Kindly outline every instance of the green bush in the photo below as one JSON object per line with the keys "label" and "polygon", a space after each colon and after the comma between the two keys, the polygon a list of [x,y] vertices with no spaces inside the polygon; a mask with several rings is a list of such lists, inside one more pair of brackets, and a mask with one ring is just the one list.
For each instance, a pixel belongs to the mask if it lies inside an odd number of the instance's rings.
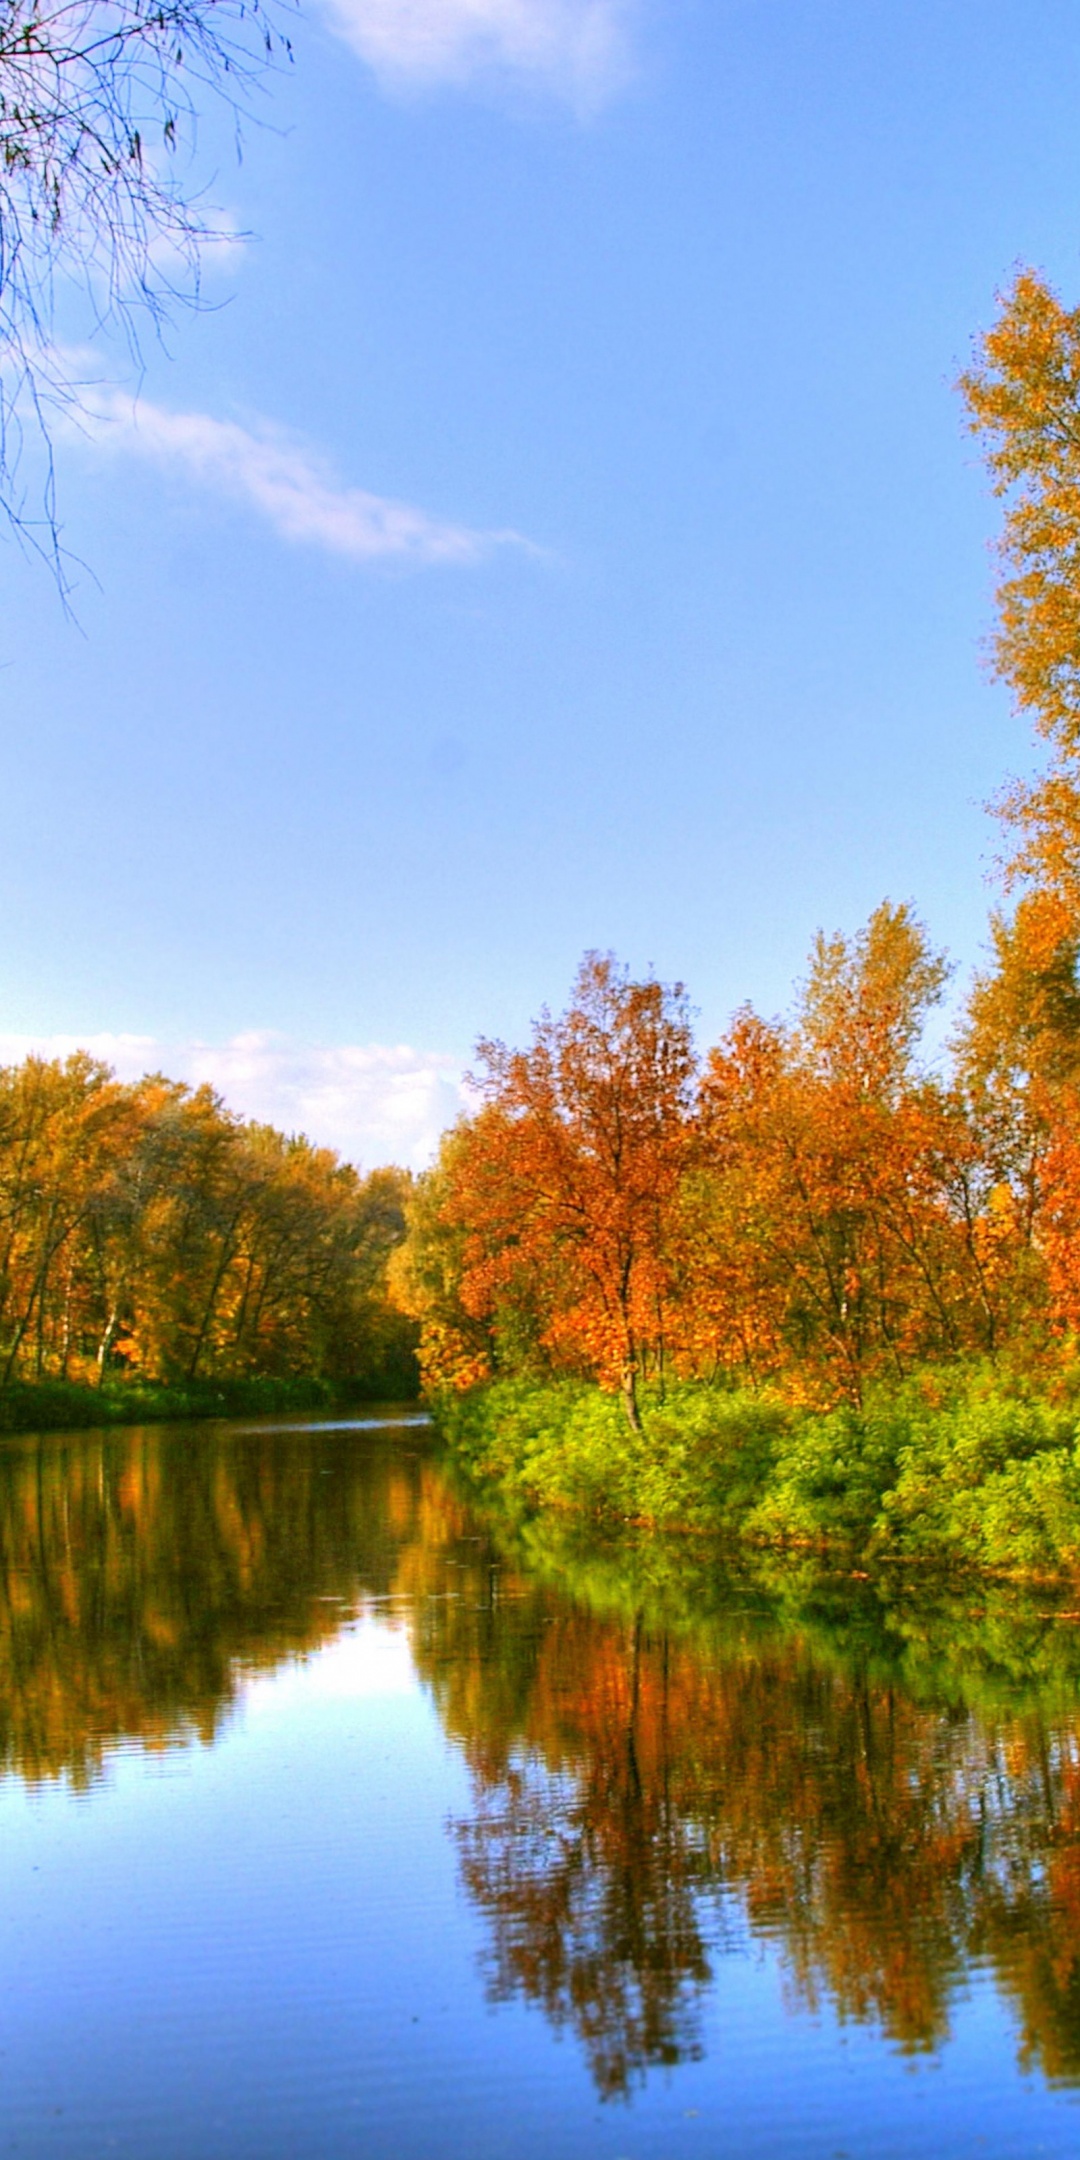
{"label": "green bush", "polygon": [[644,1393],[642,1433],[631,1432],[618,1398],[586,1383],[563,1382],[541,1386],[531,1382],[503,1381],[436,1404],[437,1422],[472,1476],[481,1483],[493,1481],[528,1502],[584,1511],[594,1516],[683,1527],[736,1527],[760,1491],[788,1413],[771,1398],[684,1384],[670,1391],[663,1401]]}
{"label": "green bush", "polygon": [[[1072,1407],[1014,1394],[976,1375],[967,1389],[939,1406],[911,1404],[907,1411],[909,1432],[899,1452],[895,1481],[884,1491],[877,1526],[878,1541],[911,1553],[958,1551],[994,1565],[1010,1565],[1000,1533],[1004,1523],[1002,1494],[1036,1490],[1046,1477],[1033,1466],[1072,1453],[1078,1420]],[[989,1545],[978,1533],[979,1514],[989,1508],[1000,1527]],[[1023,1528],[1017,1515],[1018,1563],[1021,1544],[1027,1549],[1033,1530]]]}
{"label": "green bush", "polygon": [[501,1381],[436,1406],[437,1420],[473,1481],[527,1511],[549,1507],[602,1521],[741,1535],[759,1547],[797,1547],[857,1560],[892,1556],[967,1565],[1023,1576],[1080,1570],[1080,1459],[1077,1410],[1068,1398],[1050,1402],[984,1368],[958,1366],[876,1394],[865,1406],[815,1413],[787,1405],[775,1394],[680,1382],[663,1398],[643,1393],[643,1433],[631,1433],[617,1399],[584,1382]]}
{"label": "green bush", "polygon": [[768,1485],[747,1517],[747,1533],[761,1540],[827,1546],[836,1542],[862,1549],[872,1531],[883,1496],[894,1478],[905,1435],[904,1414],[899,1407],[882,1406],[859,1412],[847,1407],[816,1415],[805,1412],[793,1419],[778,1448]]}

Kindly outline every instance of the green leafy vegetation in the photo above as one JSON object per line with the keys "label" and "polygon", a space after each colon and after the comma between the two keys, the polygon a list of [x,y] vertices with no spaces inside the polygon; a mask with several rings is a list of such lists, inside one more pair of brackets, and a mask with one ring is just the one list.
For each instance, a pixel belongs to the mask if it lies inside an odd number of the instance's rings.
{"label": "green leafy vegetation", "polygon": [[631,1524],[734,1536],[752,1545],[843,1556],[850,1561],[921,1560],[1029,1576],[1051,1576],[1080,1568],[1080,1411],[1067,1390],[1054,1404],[982,1367],[923,1375],[905,1387],[823,1413],[787,1402],[780,1393],[677,1382],[661,1399],[642,1398],[642,1431],[630,1429],[614,1396],[584,1382],[501,1381],[437,1399],[437,1421],[473,1485],[498,1490],[524,1515],[544,1509],[575,1513],[598,1525]]}

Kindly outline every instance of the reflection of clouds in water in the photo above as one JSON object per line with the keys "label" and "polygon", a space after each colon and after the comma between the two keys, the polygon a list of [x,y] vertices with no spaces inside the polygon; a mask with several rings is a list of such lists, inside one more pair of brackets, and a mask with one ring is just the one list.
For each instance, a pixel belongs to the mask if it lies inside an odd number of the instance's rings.
{"label": "reflection of clouds in water", "polygon": [[288,1132],[299,1131],[367,1167],[390,1161],[419,1169],[432,1157],[442,1131],[457,1118],[463,1106],[460,1065],[450,1055],[399,1045],[304,1045],[269,1031],[251,1031],[218,1045],[195,1041],[167,1042],[154,1037],[103,1031],[92,1035],[0,1035],[0,1061],[14,1062],[33,1052],[57,1058],[82,1048],[111,1065],[125,1081],[155,1069],[193,1085],[209,1084],[241,1115],[268,1122]]}
{"label": "reflection of clouds in water", "polygon": [[414,1666],[409,1633],[403,1622],[392,1624],[366,1615],[346,1625],[341,1634],[322,1647],[305,1655],[302,1663],[254,1677],[245,1690],[244,1711],[257,1713],[262,1707],[275,1716],[295,1697],[345,1702],[377,1698],[412,1696],[420,1690]]}

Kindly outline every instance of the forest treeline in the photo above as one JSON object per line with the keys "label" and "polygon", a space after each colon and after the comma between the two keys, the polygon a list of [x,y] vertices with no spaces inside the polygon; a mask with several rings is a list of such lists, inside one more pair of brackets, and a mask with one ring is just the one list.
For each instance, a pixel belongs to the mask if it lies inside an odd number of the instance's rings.
{"label": "forest treeline", "polygon": [[402,1394],[415,1389],[414,1325],[387,1296],[387,1264],[403,1233],[409,1175],[390,1168],[364,1176],[329,1150],[236,1117],[207,1086],[193,1089],[157,1075],[124,1085],[104,1064],[80,1053],[61,1061],[33,1057],[0,1071],[0,1416],[28,1381],[60,1407],[63,1383],[102,1390],[164,1382],[196,1406],[200,1383],[319,1377]]}
{"label": "forest treeline", "polygon": [[422,1324],[421,1357],[428,1385],[461,1388],[499,1374],[591,1378],[620,1393],[631,1430],[641,1427],[641,1390],[680,1378],[778,1383],[799,1401],[861,1403],[874,1380],[903,1381],[922,1364],[964,1353],[1048,1357],[1070,1313],[1073,1224],[1068,1184],[1073,1097],[1015,1069],[1025,1044],[987,1038],[981,1021],[1000,996],[998,980],[983,982],[953,1070],[939,1077],[917,1061],[921,1029],[946,973],[908,909],[883,905],[855,940],[819,938],[795,1016],[787,1023],[741,1011],[723,1041],[698,1061],[683,989],[632,979],[607,955],[586,958],[565,1015],[542,1018],[526,1050],[484,1045],[483,1104],[447,1137],[437,1169],[419,1185],[399,1280]]}
{"label": "forest treeline", "polygon": [[[574,1386],[589,1382],[620,1397],[639,1484],[657,1458],[636,1444],[657,1409],[671,1436],[675,1387],[704,1383],[771,1391],[788,1405],[861,1414],[888,1389],[932,1408],[974,1364],[998,1376],[980,1387],[1070,1400],[1075,1383],[1080,1269],[1080,323],[1031,272],[1018,276],[961,387],[996,490],[1005,498],[996,669],[1050,748],[1044,771],[999,804],[1008,846],[1004,904],[991,921],[988,962],[975,978],[946,1051],[925,1057],[926,1026],[946,987],[950,969],[911,907],[884,902],[857,936],[818,936],[792,1014],[781,1020],[742,1008],[719,1043],[698,1057],[684,987],[634,979],[610,955],[587,955],[563,1015],[544,1013],[525,1049],[480,1043],[476,1109],[451,1134],[411,1203],[411,1239],[396,1266],[400,1292],[421,1325],[421,1361],[428,1388],[451,1396],[500,1379],[562,1389],[558,1416],[536,1399],[514,1447],[472,1421],[473,1459],[496,1475],[515,1467],[538,1493],[558,1483],[554,1428],[575,1421],[577,1461],[594,1493],[612,1485],[617,1439],[612,1421],[583,1415]],[[1072,1415],[1007,1447],[995,1425],[975,1482],[1068,1441],[1070,1472],[1057,1460],[1046,1505],[1069,1518],[1078,1501]],[[866,1418],[838,1449],[857,1454],[878,1508],[897,1474],[897,1441],[869,1472]]]}

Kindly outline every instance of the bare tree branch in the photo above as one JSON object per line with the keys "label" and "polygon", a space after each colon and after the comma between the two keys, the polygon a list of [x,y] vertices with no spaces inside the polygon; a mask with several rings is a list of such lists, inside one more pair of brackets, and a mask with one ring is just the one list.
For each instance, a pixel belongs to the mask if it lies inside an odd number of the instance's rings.
{"label": "bare tree branch", "polygon": [[[49,558],[63,590],[65,578],[57,515],[52,439],[56,417],[79,409],[77,372],[54,341],[54,307],[63,286],[79,288],[91,338],[118,327],[137,358],[140,326],[161,327],[178,305],[198,304],[203,250],[223,237],[206,203],[195,165],[198,118],[210,105],[226,111],[237,133],[268,68],[292,51],[279,23],[278,0],[6,0],[0,0],[0,517]],[[44,457],[44,478],[27,499],[20,472],[31,435]]]}

